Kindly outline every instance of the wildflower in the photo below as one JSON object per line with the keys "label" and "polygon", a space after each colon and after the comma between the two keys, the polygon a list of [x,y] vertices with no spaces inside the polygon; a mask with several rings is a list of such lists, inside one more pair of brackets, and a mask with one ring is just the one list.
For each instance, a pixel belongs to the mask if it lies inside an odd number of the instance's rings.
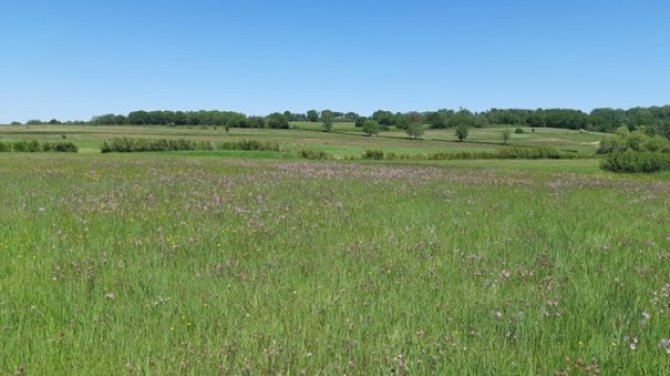
{"label": "wildflower", "polygon": [[670,355],[670,339],[664,338],[659,341],[659,347],[663,350],[664,350],[666,354]]}
{"label": "wildflower", "polygon": [[105,298],[109,300],[113,300],[115,298],[115,294],[112,292],[108,292],[105,294]]}
{"label": "wildflower", "polygon": [[495,311],[492,311],[492,316],[497,319],[498,319],[502,318],[503,315],[501,311],[497,310],[493,310]]}
{"label": "wildflower", "polygon": [[623,338],[624,342],[628,342],[628,346],[631,351],[636,351],[638,347],[638,338],[636,337],[630,337],[626,336]]}

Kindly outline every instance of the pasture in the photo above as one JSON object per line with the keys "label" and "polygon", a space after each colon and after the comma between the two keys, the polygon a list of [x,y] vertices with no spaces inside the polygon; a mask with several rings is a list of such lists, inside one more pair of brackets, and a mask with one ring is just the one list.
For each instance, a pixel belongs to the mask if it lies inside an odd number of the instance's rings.
{"label": "pasture", "polygon": [[[661,374],[670,372],[670,175],[615,175],[598,171],[598,160],[516,161],[362,162],[300,160],[293,152],[307,147],[341,156],[356,155],[368,149],[413,153],[468,149],[487,150],[500,144],[497,129],[472,130],[469,142],[456,143],[451,130],[428,131],[421,142],[393,132],[365,138],[350,125],[338,125],[332,134],[308,129],[309,124],[295,124],[291,131],[202,129],[106,127],[5,127],[0,132],[0,139],[59,140],[64,135],[83,149],[79,154],[0,153],[0,371],[4,374],[262,374],[273,375],[458,374]],[[274,141],[287,148],[285,152],[196,152],[99,154],[101,141],[117,136],[228,140],[232,138]],[[594,151],[602,135],[540,128],[511,138],[510,144],[548,144],[568,150]]]}
{"label": "pasture", "polygon": [[[233,140],[247,140],[270,141],[280,144],[287,152],[294,153],[304,149],[328,152],[338,158],[357,156],[369,149],[376,149],[401,154],[409,154],[470,151],[491,151],[501,146],[503,127],[483,128],[473,128],[465,142],[457,142],[453,129],[427,130],[422,140],[409,139],[403,131],[385,131],[376,136],[367,137],[351,123],[336,123],[333,132],[323,132],[320,123],[294,122],[290,130],[234,128],[227,133],[223,127],[117,126],[77,126],[63,125],[19,126],[0,126],[0,141],[26,139],[44,141],[62,141],[64,135],[67,141],[74,142],[82,152],[98,152],[103,141],[118,137],[161,139],[186,139],[198,141],[226,142]],[[595,152],[604,134],[596,132],[582,132],[570,130],[549,128],[539,128],[532,132],[530,128],[524,128],[524,134],[514,134],[515,127],[509,127],[512,133],[509,145],[534,146],[550,146],[565,151],[591,154]]]}

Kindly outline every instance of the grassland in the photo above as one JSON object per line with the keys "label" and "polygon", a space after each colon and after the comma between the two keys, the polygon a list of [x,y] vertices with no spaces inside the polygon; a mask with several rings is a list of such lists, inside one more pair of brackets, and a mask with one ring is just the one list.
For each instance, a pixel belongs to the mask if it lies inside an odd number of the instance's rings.
{"label": "grassland", "polygon": [[[407,140],[399,132],[368,138],[343,124],[334,134],[307,128],[312,124],[295,124],[292,131],[198,129],[86,127],[2,128],[1,139],[66,139],[89,151],[71,155],[0,153],[0,374],[265,374],[269,375],[394,374],[668,374],[670,368],[670,174],[616,175],[600,172],[597,160],[517,161],[322,162],[298,160],[292,151],[307,147],[346,156],[370,148],[392,151],[426,152],[429,148],[489,148],[498,143],[496,129],[473,130],[471,144],[439,140],[454,138],[448,131],[428,132],[424,141]],[[288,149],[282,153],[241,151],[99,154],[100,141],[117,136],[230,140],[238,138],[277,142]],[[513,143],[549,144],[587,150],[598,134],[541,129],[512,139]]]}
{"label": "grassland", "polygon": [[588,161],[572,161],[576,173],[559,172],[566,165],[521,161],[403,164],[316,162],[200,157],[191,154],[80,155],[0,154],[0,212],[0,372],[38,374],[550,374],[557,372],[659,374],[670,372],[670,360],[662,341],[670,336],[670,220],[670,183],[661,177],[643,179],[598,173]]}
{"label": "grassland", "polygon": [[[151,138],[181,138],[198,141],[224,142],[233,140],[246,139],[275,142],[283,146],[286,151],[294,154],[300,150],[307,149],[326,152],[340,158],[346,157],[359,156],[367,149],[376,149],[401,154],[410,154],[473,151],[491,151],[499,147],[502,143],[501,135],[504,127],[472,129],[466,142],[457,142],[453,130],[428,130],[422,140],[411,140],[403,131],[385,131],[378,136],[368,137],[364,135],[350,123],[336,123],[333,132],[324,132],[318,123],[292,123],[292,130],[250,129],[232,129],[228,134],[223,127],[171,127],[151,126],[147,127],[129,126],[0,126],[0,140],[35,139],[41,141],[62,141],[63,137],[77,145],[81,152],[98,152],[103,141],[116,137]],[[596,132],[581,132],[561,129],[541,128],[531,132],[531,128],[524,128],[525,134],[512,134],[509,145],[542,146],[552,146],[560,150],[583,153],[594,153],[604,135]]]}

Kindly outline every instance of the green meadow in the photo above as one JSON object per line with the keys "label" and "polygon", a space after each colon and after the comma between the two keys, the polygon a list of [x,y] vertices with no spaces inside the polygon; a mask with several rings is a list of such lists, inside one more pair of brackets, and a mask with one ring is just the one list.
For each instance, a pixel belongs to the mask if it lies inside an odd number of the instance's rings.
{"label": "green meadow", "polygon": [[78,145],[81,152],[99,152],[103,141],[120,137],[158,139],[185,139],[197,141],[225,142],[239,140],[271,141],[280,144],[286,152],[295,152],[306,149],[327,152],[337,157],[358,156],[366,150],[375,149],[401,154],[410,154],[473,151],[491,151],[501,146],[503,129],[508,129],[512,132],[508,145],[531,146],[550,146],[566,152],[594,153],[605,134],[597,132],[590,132],[551,128],[538,128],[534,130],[523,126],[524,134],[514,134],[516,127],[471,128],[468,138],[463,142],[458,142],[452,129],[426,130],[422,140],[411,140],[404,131],[385,131],[375,136],[366,136],[352,123],[336,123],[332,132],[324,132],[319,123],[301,122],[293,122],[290,130],[234,128],[226,132],[225,127],[199,126],[169,127],[165,126],[81,126],[59,125],[19,126],[0,126],[0,141],[6,140],[71,141]]}
{"label": "green meadow", "polygon": [[[404,133],[391,131],[367,138],[350,124],[338,124],[328,133],[309,123],[294,123],[291,130],[200,128],[60,126],[0,127],[0,140],[72,141],[80,147],[80,153],[0,153],[0,374],[277,375],[482,375],[669,374],[670,366],[670,174],[634,175],[603,173],[596,158],[568,160],[362,161],[309,161],[296,155],[302,149],[326,151],[340,160],[373,149],[405,154],[494,150],[501,145],[501,128],[472,129],[465,142],[457,142],[452,130],[429,130],[421,140],[409,140]],[[99,153],[102,141],[123,136],[135,138],[168,138],[216,141],[255,140],[276,142],[283,147],[281,152],[216,151],[152,153]],[[512,127],[511,145],[551,146],[564,151],[593,154],[604,134],[541,128],[516,135]]]}

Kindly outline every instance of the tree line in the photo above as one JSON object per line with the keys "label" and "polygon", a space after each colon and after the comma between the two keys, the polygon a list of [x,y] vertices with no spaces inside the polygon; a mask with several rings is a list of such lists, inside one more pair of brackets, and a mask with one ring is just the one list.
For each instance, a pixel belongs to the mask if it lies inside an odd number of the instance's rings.
{"label": "tree line", "polygon": [[[492,125],[502,125],[563,128],[576,130],[581,129],[605,132],[613,132],[623,126],[631,130],[642,129],[670,137],[670,106],[640,107],[626,109],[599,108],[587,113],[579,110],[567,109],[492,109],[477,113],[466,109],[453,110],[445,109],[434,111],[400,113],[379,109],[369,116],[362,116],[354,112],[341,112],[329,110],[310,110],[304,113],[294,113],[289,111],[277,112],[264,116],[248,116],[240,112],[226,111],[133,111],[126,115],[116,114],[107,114],[93,117],[89,123],[100,125],[132,125],[215,126],[249,128],[289,128],[289,122],[301,121],[312,122],[321,122],[326,130],[330,130],[334,122],[355,122],[357,127],[361,127],[369,120],[375,121],[381,130],[393,127],[400,129],[409,130],[417,124],[422,124],[434,129],[464,127],[484,127]],[[53,119],[48,122],[33,120],[28,121],[27,125],[48,124],[61,124],[59,120]],[[85,122],[76,121],[66,124],[80,124]]]}

